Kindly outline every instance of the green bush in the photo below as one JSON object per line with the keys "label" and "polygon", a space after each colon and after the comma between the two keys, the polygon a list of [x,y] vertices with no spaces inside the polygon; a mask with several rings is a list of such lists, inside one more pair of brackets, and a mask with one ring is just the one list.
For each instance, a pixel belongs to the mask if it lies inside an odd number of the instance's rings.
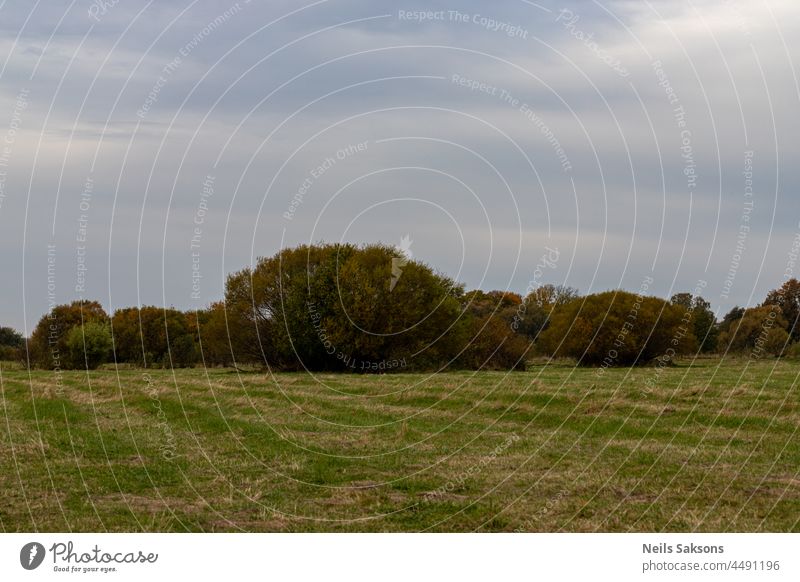
{"label": "green bush", "polygon": [[70,367],[76,368],[95,369],[107,360],[111,351],[112,345],[111,332],[106,324],[95,322],[91,322],[84,325],[71,328],[67,334],[66,344],[69,357],[67,362]]}
{"label": "green bush", "polygon": [[453,363],[468,341],[469,317],[462,310],[463,288],[426,265],[403,256],[396,249],[383,245],[313,245],[284,250],[272,257],[260,259],[254,269],[246,269],[230,276],[227,281],[225,304],[228,316],[228,329],[236,362],[260,362],[281,370],[338,370],[364,372],[377,372],[435,368]]}
{"label": "green bush", "polygon": [[[70,351],[67,345],[67,338],[70,331],[75,327],[94,322],[105,324],[109,318],[98,301],[79,300],[68,304],[57,305],[49,312],[41,317],[31,336],[29,343],[31,365],[49,369],[57,367],[66,367],[70,365]],[[79,367],[84,367],[82,362]]]}

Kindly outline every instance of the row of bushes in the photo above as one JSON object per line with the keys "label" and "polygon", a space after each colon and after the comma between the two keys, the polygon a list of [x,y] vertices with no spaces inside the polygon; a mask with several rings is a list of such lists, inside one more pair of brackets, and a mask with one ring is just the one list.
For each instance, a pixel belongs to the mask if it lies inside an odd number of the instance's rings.
{"label": "row of bushes", "polygon": [[119,309],[110,317],[97,301],[80,301],[58,306],[42,317],[28,341],[9,328],[0,328],[0,357],[44,368],[92,368],[109,361],[147,367],[258,365],[280,370],[383,372],[404,370],[475,369],[523,369],[530,356],[571,357],[586,365],[612,366],[661,361],[689,353],[748,352],[755,356],[786,354],[800,337],[796,326],[800,303],[800,284],[793,279],[769,294],[763,305],[752,309],[733,308],[719,323],[704,298],[683,292],[667,300],[614,290],[582,297],[573,288],[544,285],[525,297],[509,292],[465,291],[463,285],[385,245],[358,246],[342,244],[300,246],[259,260],[256,265],[228,276],[224,300],[199,311],[182,312],[171,308],[149,307]]}

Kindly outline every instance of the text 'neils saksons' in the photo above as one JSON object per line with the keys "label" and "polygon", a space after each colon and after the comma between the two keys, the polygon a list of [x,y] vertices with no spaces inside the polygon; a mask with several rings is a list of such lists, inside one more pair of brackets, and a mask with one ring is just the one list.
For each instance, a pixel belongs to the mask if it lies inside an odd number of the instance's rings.
{"label": "text 'neils saksons'", "polygon": [[670,553],[686,554],[691,553],[716,553],[720,554],[724,553],[724,548],[722,545],[718,546],[714,545],[677,544],[673,546],[662,542],[658,544],[643,544],[643,553],[657,553],[661,554]]}

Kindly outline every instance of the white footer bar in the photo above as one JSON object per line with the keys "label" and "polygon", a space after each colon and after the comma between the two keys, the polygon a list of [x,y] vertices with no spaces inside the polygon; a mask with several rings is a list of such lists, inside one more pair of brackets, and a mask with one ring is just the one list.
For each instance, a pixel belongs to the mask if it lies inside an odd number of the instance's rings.
{"label": "white footer bar", "polygon": [[464,581],[529,580],[665,580],[718,581],[731,580],[800,581],[800,534],[6,534],[0,536],[0,580],[208,580],[232,581],[241,579],[345,581],[349,582],[453,580]]}

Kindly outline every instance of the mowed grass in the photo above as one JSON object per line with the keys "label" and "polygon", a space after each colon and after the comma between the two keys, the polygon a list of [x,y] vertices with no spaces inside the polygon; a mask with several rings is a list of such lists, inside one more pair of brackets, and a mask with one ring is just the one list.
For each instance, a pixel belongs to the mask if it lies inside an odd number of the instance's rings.
{"label": "mowed grass", "polygon": [[599,371],[561,364],[534,366],[529,372],[369,375],[248,374],[216,369],[68,372],[60,382],[53,372],[2,369],[0,387],[0,531],[584,531],[800,531],[800,396],[797,385],[799,366],[789,362],[706,359],[666,369],[642,368]]}

